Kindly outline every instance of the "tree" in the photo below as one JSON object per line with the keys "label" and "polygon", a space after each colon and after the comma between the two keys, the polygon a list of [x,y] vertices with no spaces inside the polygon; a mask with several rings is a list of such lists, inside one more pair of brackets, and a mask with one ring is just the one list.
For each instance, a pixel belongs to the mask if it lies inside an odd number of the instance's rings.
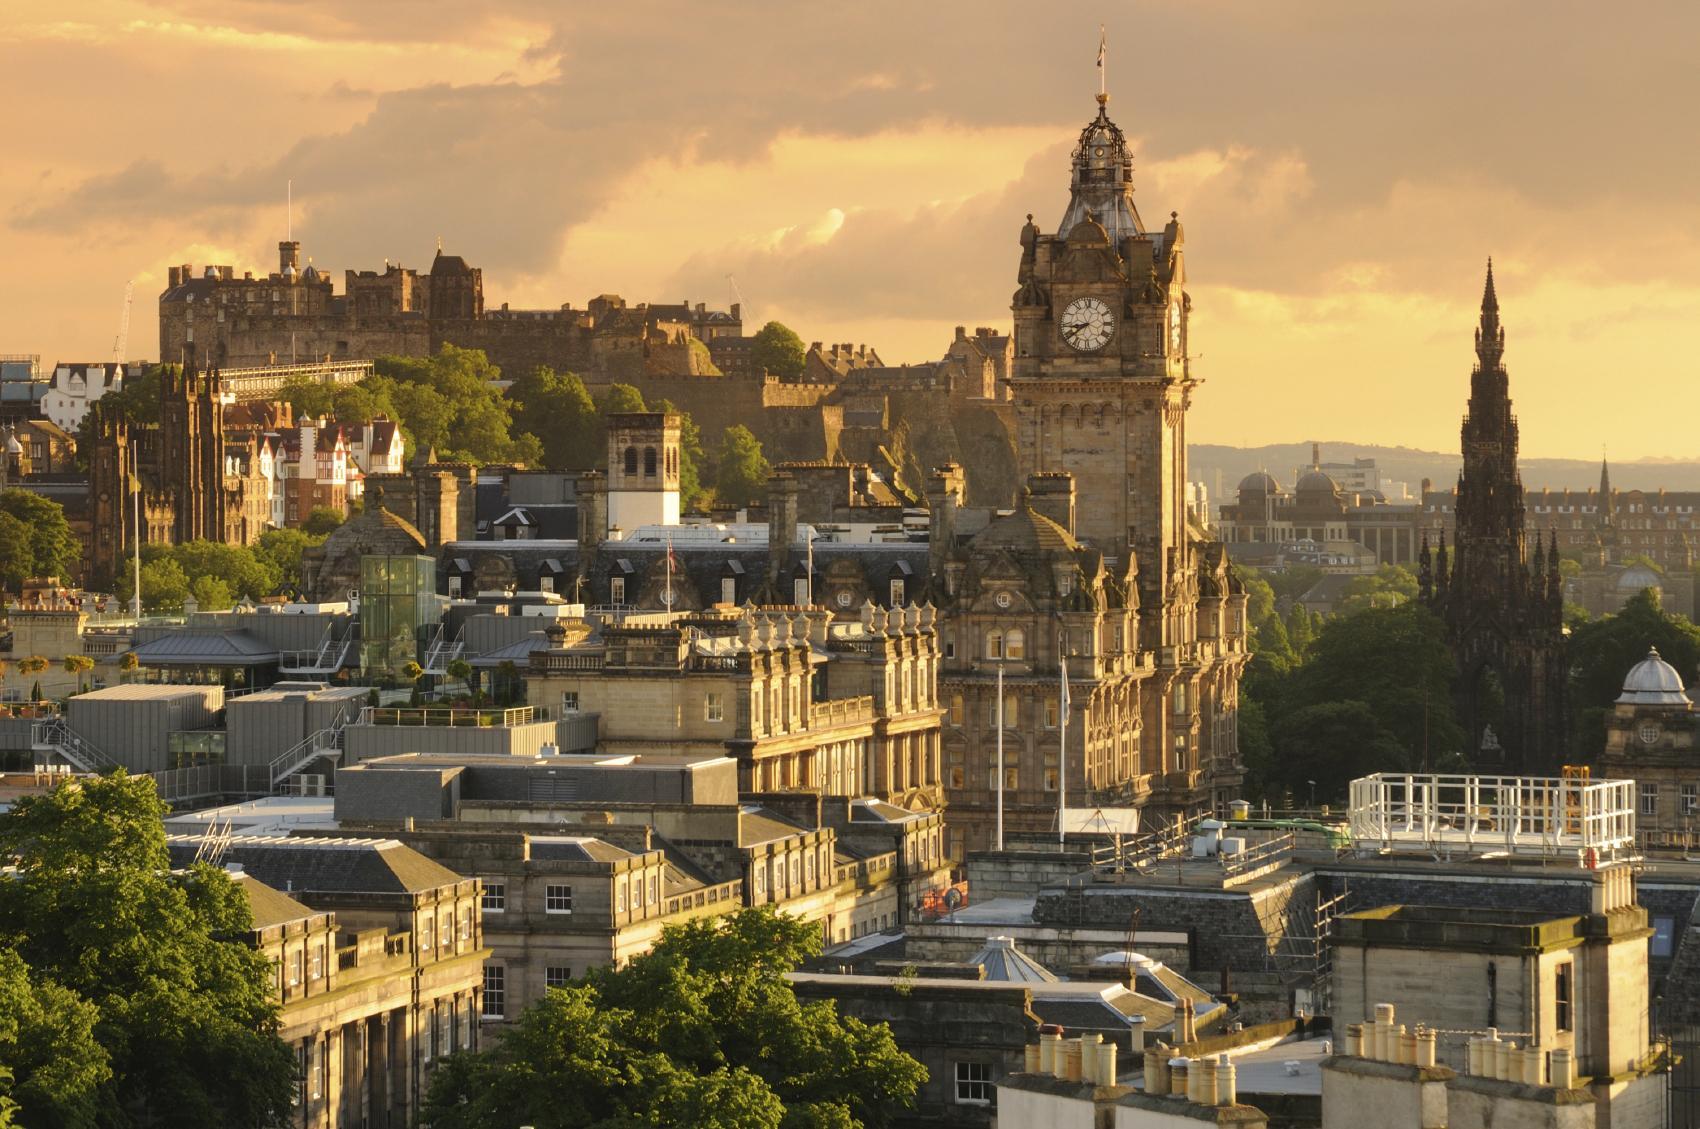
{"label": "tree", "polygon": [[[190,593],[190,580],[179,563],[162,550],[156,549],[151,553],[145,548],[141,569],[141,597],[144,611],[151,613],[180,613]],[[125,561],[121,588],[126,593],[134,591],[136,571],[133,561]]]}
{"label": "tree", "polygon": [[78,654],[67,654],[63,660],[63,668],[66,673],[77,678],[79,694],[85,687],[83,677],[86,672],[93,669],[95,665],[94,660],[90,657]]}
{"label": "tree", "polygon": [[1287,636],[1292,652],[1301,659],[1306,653],[1314,637],[1314,627],[1310,613],[1303,605],[1295,603],[1290,610],[1285,622]]}
{"label": "tree", "polygon": [[139,660],[134,651],[126,651],[120,656],[118,664],[121,676],[132,674],[140,668]]}
{"label": "tree", "polygon": [[1371,773],[1412,769],[1405,747],[1381,726],[1373,710],[1362,701],[1348,700],[1309,705],[1284,717],[1272,730],[1271,778],[1264,782],[1308,803],[1313,782],[1316,801],[1327,804],[1345,798],[1351,780]]}
{"label": "tree", "polygon": [[310,536],[324,537],[342,525],[346,516],[340,511],[330,506],[316,506],[310,511],[300,526],[302,532]]}
{"label": "tree", "polygon": [[446,665],[445,672],[448,677],[461,683],[469,689],[473,670],[470,663],[464,659],[454,659]]}
{"label": "tree", "polygon": [[98,1123],[100,1093],[112,1080],[109,1057],[95,1036],[99,1010],[75,993],[46,978],[32,977],[28,965],[13,951],[0,948],[0,1127],[12,1123],[3,1116],[8,1101],[15,1101],[24,1125],[92,1126]]}
{"label": "tree", "polygon": [[230,584],[222,578],[210,575],[195,577],[190,586],[198,611],[222,611],[230,609],[234,602]]}
{"label": "tree", "polygon": [[270,963],[245,942],[254,924],[244,895],[224,871],[203,864],[173,871],[161,819],[166,809],[149,777],[130,777],[121,770],[22,799],[0,819],[0,855],[17,860],[11,880],[0,884],[0,945],[14,950],[31,969],[31,983],[55,982],[97,1009],[93,1032],[110,1063],[111,1077],[102,1087],[103,1123],[256,1126],[278,1123],[292,1110],[294,1057],[278,1036]]}
{"label": "tree", "polygon": [[301,585],[301,561],[306,549],[322,544],[324,538],[299,529],[282,528],[268,530],[261,534],[255,548],[255,555],[276,573],[278,589],[288,592],[298,591]]}
{"label": "tree", "polygon": [[584,982],[549,991],[492,1050],[453,1056],[434,1076],[424,1112],[433,1129],[470,1129],[474,1126],[531,1124],[541,1129],[623,1129],[628,1126],[821,1127],[883,1127],[912,1102],[926,1070],[896,1047],[889,1029],[839,1016],[832,1001],[800,1002],[784,975],[821,949],[819,930],[810,924],[765,907],[667,927],[652,951],[619,968],[596,969]]}
{"label": "tree", "polygon": [[8,489],[0,493],[0,514],[7,514],[24,524],[29,530],[31,575],[69,578],[76,575],[82,557],[82,545],[71,531],[62,505],[35,493],[19,489]]}
{"label": "tree", "polygon": [[631,384],[616,382],[611,384],[596,401],[597,411],[604,421],[612,414],[642,412],[649,410],[640,391]]}
{"label": "tree", "polygon": [[385,395],[412,449],[435,448],[442,458],[485,465],[500,463],[541,463],[544,453],[536,437],[527,433],[515,437],[511,402],[500,389],[501,372],[482,351],[445,344],[430,358],[379,357],[374,363],[375,375],[360,384],[376,395]]}
{"label": "tree", "polygon": [[794,380],[801,376],[805,368],[806,352],[802,339],[793,331],[778,321],[769,321],[755,334],[751,348],[751,363],[757,371],[765,371],[786,379]]}
{"label": "tree", "polygon": [[1408,568],[1394,564],[1384,564],[1373,574],[1354,577],[1346,585],[1338,612],[1342,614],[1352,614],[1370,608],[1389,608],[1415,599],[1419,590],[1417,578]]}
{"label": "tree", "polygon": [[716,497],[722,505],[748,506],[762,497],[771,469],[763,454],[761,444],[744,424],[737,424],[725,430],[717,464]]}
{"label": "tree", "polygon": [[34,575],[34,549],[31,531],[27,524],[8,513],[0,512],[0,582],[7,590],[20,591],[25,580]]}
{"label": "tree", "polygon": [[543,465],[552,470],[588,470],[599,466],[604,459],[601,425],[595,403],[580,377],[572,372],[558,373],[547,367],[540,367],[515,381],[508,389],[507,396],[513,403],[514,428],[536,438],[540,443]]}

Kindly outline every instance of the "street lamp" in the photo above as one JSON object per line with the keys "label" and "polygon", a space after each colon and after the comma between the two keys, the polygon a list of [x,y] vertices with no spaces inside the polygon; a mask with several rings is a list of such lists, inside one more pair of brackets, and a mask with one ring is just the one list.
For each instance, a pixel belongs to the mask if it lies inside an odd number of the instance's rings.
{"label": "street lamp", "polygon": [[1316,802],[1315,798],[1316,784],[1315,780],[1307,780],[1310,790],[1310,808],[1312,811],[1316,810]]}

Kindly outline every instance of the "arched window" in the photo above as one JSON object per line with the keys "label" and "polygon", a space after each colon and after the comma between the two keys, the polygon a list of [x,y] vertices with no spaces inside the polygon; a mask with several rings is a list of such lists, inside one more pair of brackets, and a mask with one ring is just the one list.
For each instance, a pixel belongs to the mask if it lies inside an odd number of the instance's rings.
{"label": "arched window", "polygon": [[657,455],[656,450],[652,447],[645,448],[644,459],[644,473],[645,477],[654,477],[657,472]]}
{"label": "arched window", "polygon": [[637,471],[638,457],[635,447],[627,447],[624,453],[624,470],[627,475],[635,475]]}
{"label": "arched window", "polygon": [[1025,649],[1024,632],[1020,629],[1010,629],[1005,636],[1004,651],[1005,657],[1012,660],[1025,660]]}
{"label": "arched window", "polygon": [[987,633],[985,640],[985,657],[989,659],[1000,659],[1004,657],[1004,639],[1001,631],[994,630]]}

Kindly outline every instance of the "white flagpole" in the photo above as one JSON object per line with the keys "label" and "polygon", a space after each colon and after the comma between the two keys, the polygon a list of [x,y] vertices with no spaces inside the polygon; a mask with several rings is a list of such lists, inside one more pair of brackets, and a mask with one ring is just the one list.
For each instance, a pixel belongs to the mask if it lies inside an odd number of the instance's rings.
{"label": "white flagpole", "polygon": [[133,618],[139,623],[142,614],[140,578],[141,565],[139,552],[142,533],[139,502],[141,493],[137,452],[139,447],[132,441],[130,453],[130,466],[129,475],[132,487],[134,522],[133,549],[134,583],[132,602]]}
{"label": "white flagpole", "polygon": [[1061,685],[1059,717],[1059,814],[1058,836],[1060,846],[1065,845],[1066,825],[1066,740],[1070,708],[1068,675],[1062,637],[1059,632],[1058,642],[1059,650],[1059,665]]}
{"label": "white flagpole", "polygon": [[1097,67],[1100,79],[1100,91],[1099,98],[1101,103],[1107,99],[1107,34],[1105,26],[1101,24],[1101,37],[1099,50],[1097,58]]}
{"label": "white flagpole", "polygon": [[1004,673],[1003,664],[1000,658],[997,668],[996,739],[997,756],[996,761],[996,851],[1004,851],[1004,778],[1005,774],[1004,747]]}

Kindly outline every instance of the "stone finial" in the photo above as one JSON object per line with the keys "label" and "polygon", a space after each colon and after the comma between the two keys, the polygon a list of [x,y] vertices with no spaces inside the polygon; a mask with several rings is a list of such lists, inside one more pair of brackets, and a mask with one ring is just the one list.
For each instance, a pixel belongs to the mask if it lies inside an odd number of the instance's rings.
{"label": "stone finial", "polygon": [[874,613],[877,606],[869,599],[864,602],[861,611],[861,621],[865,628],[871,629]]}

